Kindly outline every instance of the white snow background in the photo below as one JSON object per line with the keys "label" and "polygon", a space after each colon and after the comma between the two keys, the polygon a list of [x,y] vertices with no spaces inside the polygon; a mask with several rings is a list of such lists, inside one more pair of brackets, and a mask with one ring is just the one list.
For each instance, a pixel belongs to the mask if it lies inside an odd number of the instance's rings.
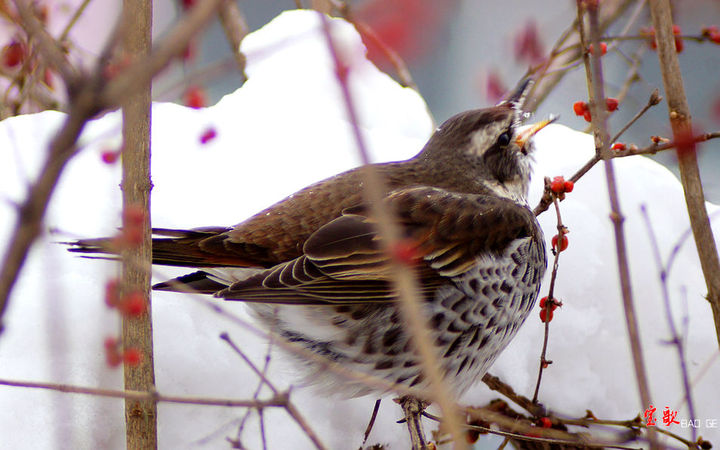
{"label": "white snow background", "polygon": [[[154,104],[152,120],[153,226],[181,228],[235,224],[305,185],[360,164],[325,42],[313,12],[287,12],[244,40],[243,49],[248,58],[248,82],[214,106],[197,111],[167,102]],[[106,367],[102,339],[118,333],[118,317],[103,304],[104,283],[118,272],[114,263],[81,259],[56,241],[113,234],[120,221],[119,167],[101,162],[101,151],[120,145],[120,115],[114,112],[90,123],[82,137],[83,151],[68,165],[49,207],[45,228],[60,230],[55,234],[46,233],[34,246],[13,293],[0,342],[0,378],[120,389],[122,371]],[[570,229],[570,247],[561,255],[556,294],[564,303],[551,324],[548,358],[554,361],[544,376],[539,400],[559,412],[582,417],[589,408],[600,418],[631,419],[647,407],[639,403],[626,332],[603,167],[600,163],[578,183],[561,207],[564,222]],[[679,411],[678,420],[687,421],[675,349],[662,342],[669,339],[656,264],[639,207],[646,204],[665,260],[688,226],[681,186],[668,169],[638,156],[614,161],[627,233],[633,286],[658,425],[665,407]],[[155,292],[153,302],[157,390],[162,394],[250,399],[259,381],[218,335],[225,330],[257,364],[262,366],[268,345],[192,296]],[[80,449],[124,447],[123,404],[120,400],[0,385],[0,449]],[[351,59],[351,86],[360,111],[362,129],[377,161],[405,159],[418,152],[433,129],[423,101],[414,91],[402,88],[364,59],[364,48],[352,27],[339,20],[332,20],[335,36]],[[720,444],[720,367],[710,309],[703,297],[706,291],[693,242],[689,238],[676,258],[668,282],[676,322],[683,331],[701,435]],[[0,243],[3,253],[17,215],[13,204],[22,201],[47,151],[47,143],[64,119],[63,113],[46,112],[8,119],[0,123]],[[160,403],[159,408],[159,448],[230,448],[225,437],[234,437],[243,409]],[[295,386],[290,397],[329,449],[358,449],[375,399],[370,397],[350,400],[321,397],[311,388]],[[530,205],[538,203],[543,176],[570,175],[593,155],[592,137],[555,124],[536,136],[537,158]],[[490,370],[523,394],[532,396],[542,341],[542,325],[536,308],[514,341]],[[269,448],[313,448],[311,443],[283,411],[267,409],[265,427]],[[369,442],[407,449],[407,433],[395,403],[385,400]],[[272,353],[270,379],[283,389],[295,382],[292,365],[281,352]],[[247,448],[262,448],[254,412],[240,439]],[[480,382],[462,400],[476,405],[496,397]],[[556,232],[555,214],[550,210],[540,217],[548,241]],[[241,303],[223,302],[222,308],[251,322]],[[217,138],[203,146],[198,138],[209,126],[217,130]],[[156,271],[158,281],[177,272],[162,267]],[[669,428],[688,437],[687,423]],[[550,270],[540,294],[547,294]],[[482,437],[478,447],[491,443]]]}

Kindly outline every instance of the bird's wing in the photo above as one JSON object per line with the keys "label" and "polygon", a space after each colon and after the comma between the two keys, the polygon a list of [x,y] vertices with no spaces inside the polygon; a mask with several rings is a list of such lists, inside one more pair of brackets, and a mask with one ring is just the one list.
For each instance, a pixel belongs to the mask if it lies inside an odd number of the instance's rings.
{"label": "bird's wing", "polygon": [[[393,301],[395,297],[392,286],[392,266],[389,254],[383,248],[373,220],[363,206],[347,209],[342,216],[319,228],[304,244],[303,255],[233,284],[216,295],[228,299],[296,304],[337,304]],[[513,240],[529,237],[537,238],[534,215],[529,209],[497,197],[482,195],[457,194],[438,188],[416,187],[392,192],[384,201],[397,217],[404,233],[403,248],[411,256],[417,258],[416,267],[424,293],[430,293],[448,277],[458,276],[469,270],[481,255],[501,255]]]}

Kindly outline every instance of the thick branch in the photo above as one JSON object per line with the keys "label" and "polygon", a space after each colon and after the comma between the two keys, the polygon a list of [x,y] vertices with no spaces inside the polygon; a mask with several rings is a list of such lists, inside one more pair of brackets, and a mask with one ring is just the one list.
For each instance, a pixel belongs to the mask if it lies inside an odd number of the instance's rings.
{"label": "thick branch", "polygon": [[670,4],[668,0],[652,0],[650,4],[653,25],[656,31],[657,49],[674,139],[686,142],[687,144],[677,149],[678,162],[689,218],[708,292],[708,298],[713,314],[717,338],[720,346],[720,262],[715,241],[705,206],[705,200],[701,182],[695,146],[688,137],[692,135],[692,123],[674,42]]}
{"label": "thick branch", "polygon": [[[138,317],[124,317],[122,323],[123,347],[139,349],[143,357],[138,365],[124,364],[124,386],[126,390],[151,391],[155,384],[151,304],[150,299],[151,259],[150,212],[150,131],[151,109],[151,83],[149,79],[138,91],[128,96],[122,106],[123,122],[123,154],[122,161],[123,225],[126,231],[132,229],[142,235],[138,245],[128,245],[122,252],[123,293],[141,292],[147,303],[146,312]],[[152,36],[152,3],[145,0],[124,0],[123,46],[125,53],[135,60],[144,57],[150,52]],[[126,441],[128,449],[138,449],[157,448],[157,404],[151,401],[142,402],[132,399],[125,399]]]}

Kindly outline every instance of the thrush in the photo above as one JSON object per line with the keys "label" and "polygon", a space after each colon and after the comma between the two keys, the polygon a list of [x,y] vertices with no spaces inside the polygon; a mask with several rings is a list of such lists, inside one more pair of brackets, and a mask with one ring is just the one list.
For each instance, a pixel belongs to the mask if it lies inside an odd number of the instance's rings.
{"label": "thrush", "polygon": [[[375,168],[385,181],[382,203],[392,211],[417,260],[414,265],[420,284],[420,305],[427,319],[443,376],[458,395],[478,380],[512,339],[534,305],[547,262],[543,233],[527,203],[534,134],[551,121],[546,119],[528,128],[520,128],[525,116],[521,107],[530,83],[526,82],[506,101],[494,107],[459,113],[439,126],[418,155],[406,161],[376,164]],[[157,290],[211,294],[224,299],[246,302],[259,320],[282,337],[344,367],[402,385],[423,389],[428,385],[409,331],[404,327],[391,277],[391,257],[385,251],[362,193],[364,176],[357,168],[307,187],[234,227],[183,230],[153,229],[152,260],[154,264],[198,268],[196,272],[153,286]],[[374,390],[363,383],[344,379],[314,361],[305,363],[307,380],[350,396],[364,395]],[[89,253],[107,251],[106,240],[79,240],[71,250]]]}

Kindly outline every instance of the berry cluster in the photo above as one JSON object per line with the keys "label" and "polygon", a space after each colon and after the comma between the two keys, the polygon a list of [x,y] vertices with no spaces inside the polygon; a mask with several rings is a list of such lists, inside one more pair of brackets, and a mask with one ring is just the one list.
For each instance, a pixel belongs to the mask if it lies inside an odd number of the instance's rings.
{"label": "berry cluster", "polygon": [[[601,42],[600,45],[600,52],[601,56],[606,54],[607,52],[607,45],[605,42]],[[588,48],[588,53],[594,55],[594,45],[590,44]]]}
{"label": "berry cluster", "polygon": [[[653,50],[657,50],[657,42],[654,27],[647,28],[643,28],[640,30],[640,34],[648,37],[648,44]],[[675,43],[676,52],[679,53],[683,51],[684,47],[684,43],[681,36],[681,27],[678,25],[673,25],[672,27]]]}
{"label": "berry cluster", "polygon": [[111,367],[116,367],[123,363],[132,366],[138,366],[142,360],[143,354],[138,348],[129,348],[121,350],[120,342],[115,337],[107,337],[104,342],[105,352],[107,364]]}
{"label": "berry cluster", "polygon": [[553,313],[557,308],[562,306],[562,302],[554,298],[550,299],[547,296],[540,299],[539,306],[541,309],[540,314],[540,318],[543,323],[551,321],[553,317]]}
{"label": "berry cluster", "polygon": [[563,176],[555,176],[550,184],[550,188],[553,193],[559,196],[565,193],[570,193],[574,188],[574,183],[571,181],[566,181]]}
{"label": "berry cluster", "polygon": [[710,26],[702,28],[701,33],[702,37],[716,44],[720,44],[720,31],[717,26]]}
{"label": "berry cluster", "polygon": [[143,293],[139,291],[132,291],[124,295],[120,295],[119,281],[115,278],[108,281],[105,287],[105,301],[108,307],[113,308],[117,308],[125,317],[137,317],[143,314],[147,311],[147,302]]}
{"label": "berry cluster", "polygon": [[[589,105],[587,102],[582,101],[578,101],[573,104],[573,109],[574,113],[578,116],[583,116],[587,122],[591,122],[592,118]],[[617,110],[619,106],[619,101],[615,98],[605,98],[606,110],[609,112],[613,112]]]}

